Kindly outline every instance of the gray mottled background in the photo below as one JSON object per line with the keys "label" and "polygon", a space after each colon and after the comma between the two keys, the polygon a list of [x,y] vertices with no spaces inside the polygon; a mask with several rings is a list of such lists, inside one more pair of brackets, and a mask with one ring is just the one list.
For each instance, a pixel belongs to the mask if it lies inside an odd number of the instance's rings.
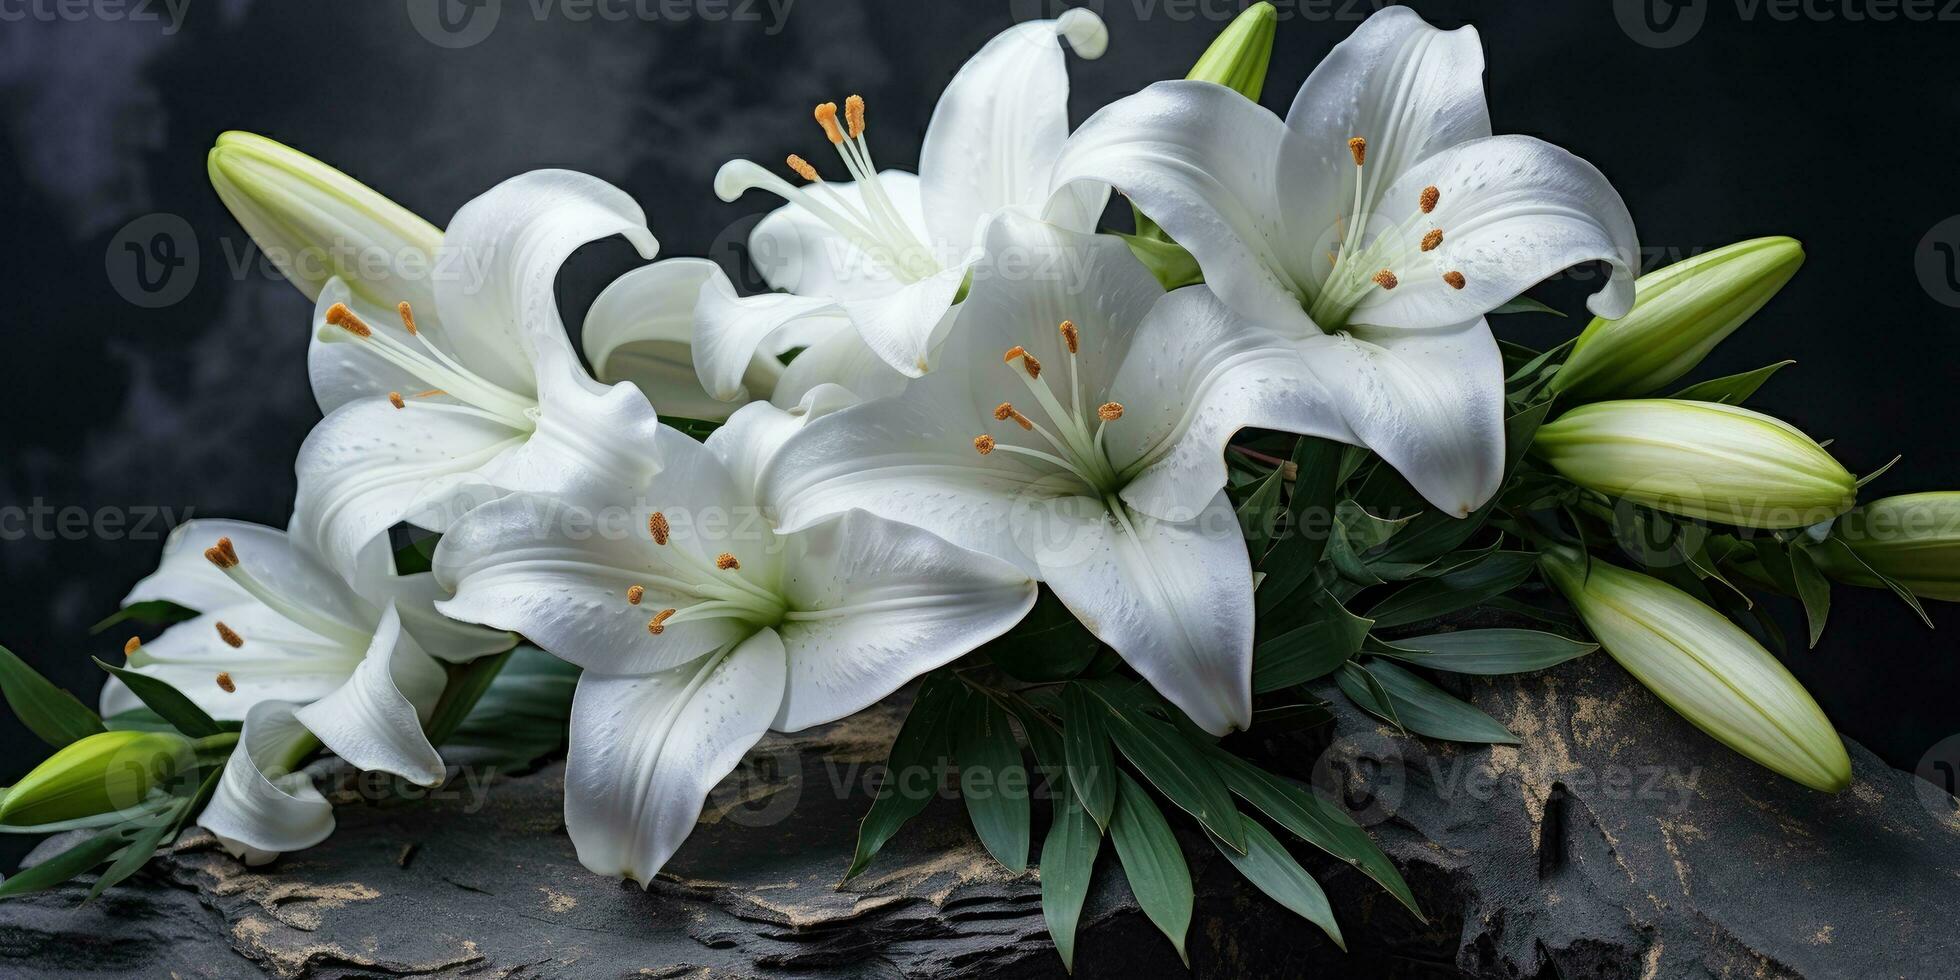
{"label": "gray mottled background", "polygon": [[[267,133],[339,166],[437,222],[497,180],[536,166],[583,169],[620,185],[642,202],[667,255],[708,254],[732,264],[743,220],[767,204],[758,196],[725,206],[709,192],[714,169],[732,155],[768,161],[820,147],[808,106],[856,91],[869,99],[882,165],[912,167],[935,94],[971,51],[1008,24],[1049,9],[1045,0],[797,0],[785,12],[744,0],[487,0],[448,9],[461,33],[436,25],[434,4],[388,0],[315,4],[243,0],[0,0],[0,337],[0,641],[78,692],[98,686],[88,655],[114,653],[122,637],[85,632],[154,561],[168,523],[193,513],[284,524],[293,490],[292,456],[316,414],[302,365],[308,303],[261,264],[205,182],[204,151],[231,127]],[[1960,286],[1951,259],[1960,243],[1960,88],[1950,55],[1960,40],[1960,11],[1871,0],[1716,0],[1473,4],[1416,2],[1440,26],[1474,23],[1484,33],[1497,129],[1545,136],[1596,162],[1624,192],[1655,264],[1744,237],[1783,232],[1805,240],[1810,264],[1749,329],[1711,358],[1708,377],[1792,356],[1800,365],[1772,382],[1758,402],[1823,439],[1857,472],[1906,454],[1876,492],[1960,488],[1951,417],[1960,406]],[[1887,595],[1845,589],[1821,649],[1792,652],[1789,663],[1846,731],[1906,769],[1960,727],[1954,610],[1933,610],[1941,629],[1928,633]],[[1071,64],[1074,115],[1185,68],[1240,4],[1231,0],[1103,0],[1112,43],[1105,59]],[[1363,0],[1287,3],[1266,103],[1283,108],[1306,71],[1372,7]],[[616,240],[582,251],[559,281],[571,324],[605,282],[638,261]],[[1551,344],[1583,324],[1532,317],[1500,323],[1500,336]],[[11,782],[41,750],[7,717],[0,780]],[[160,232],[196,263],[134,265]],[[1566,281],[1540,293],[1574,311],[1583,286]]]}

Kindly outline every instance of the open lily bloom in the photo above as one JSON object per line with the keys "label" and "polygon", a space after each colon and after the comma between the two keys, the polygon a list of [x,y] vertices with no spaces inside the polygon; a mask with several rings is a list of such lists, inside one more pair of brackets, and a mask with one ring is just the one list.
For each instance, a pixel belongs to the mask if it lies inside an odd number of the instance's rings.
{"label": "open lily bloom", "polygon": [[1104,108],[1077,130],[1057,165],[1057,180],[1113,184],[1195,256],[1212,290],[1236,312],[1295,341],[1330,392],[1353,439],[1379,453],[1435,505],[1465,515],[1493,495],[1501,478],[1503,459],[1503,373],[1498,348],[1482,316],[1558,270],[1593,260],[1612,264],[1611,280],[1588,301],[1596,315],[1623,316],[1632,304],[1637,245],[1633,223],[1616,191],[1593,166],[1557,147],[1525,136],[1493,136],[1482,90],[1483,53],[1475,30],[1437,31],[1405,7],[1378,11],[1315,68],[1283,121],[1230,89],[1207,82],[1165,81]]}
{"label": "open lily bloom", "polygon": [[755,492],[755,474],[779,443],[839,393],[822,388],[792,412],[759,402],[742,408],[704,446],[667,427],[658,434],[659,473],[637,494],[577,500],[516,494],[479,508],[454,525],[435,555],[436,574],[457,593],[439,607],[452,617],[520,631],[541,647],[584,668],[574,699],[565,791],[566,823],[582,862],[593,871],[648,883],[690,832],[709,792],[768,728],[792,731],[860,711],[918,675],[953,660],[1012,627],[1034,603],[1035,585],[1013,566],[961,550],[919,529],[856,513],[788,535],[777,534]]}
{"label": "open lily bloom", "polygon": [[573,250],[590,241],[621,234],[649,258],[657,248],[640,209],[626,194],[596,178],[567,171],[535,171],[506,181],[461,208],[444,237],[434,269],[433,307],[374,308],[336,278],[320,290],[309,367],[316,398],[327,413],[300,448],[293,529],[340,574],[350,577],[367,546],[402,520],[440,532],[468,505],[510,490],[554,490],[570,480],[595,480],[624,487],[643,477],[636,465],[610,471],[595,462],[589,447],[596,433],[651,432],[658,419],[644,397],[629,385],[606,387],[587,376],[567,338],[552,295],[556,271]]}
{"label": "open lily bloom", "polygon": [[[943,366],[896,396],[827,414],[791,438],[764,472],[765,497],[780,504],[784,528],[800,528],[856,507],[925,528],[957,544],[1002,558],[1046,582],[1079,619],[1195,721],[1216,734],[1250,724],[1253,623],[1252,576],[1243,534],[1225,494],[1224,445],[1238,428],[1293,420],[1338,419],[1321,387],[1290,343],[1237,317],[1201,286],[1167,293],[1118,238],[1073,233],[1019,214],[998,217]],[[1048,273],[1030,275],[1020,256],[1045,255]]]}
{"label": "open lily bloom", "polygon": [[[397,575],[384,547],[370,549],[350,584],[277,529],[236,521],[196,519],[173,530],[158,569],[133,587],[124,604],[165,599],[201,613],[143,644],[133,639],[126,649],[129,669],[170,683],[215,719],[246,720],[255,706],[268,701],[295,704],[297,721],[340,757],[361,768],[386,771],[428,786],[442,780],[442,760],[421,729],[447,679],[439,661],[464,662],[512,647],[511,634],[450,621],[435,611],[438,588],[432,574]],[[112,679],[102,691],[100,708],[104,717],[142,705],[124,684]]]}
{"label": "open lily bloom", "polygon": [[[798,155],[789,157],[789,167],[808,184],[799,188],[747,159],[731,161],[716,175],[715,190],[727,202],[754,188],[776,194],[788,202],[759,223],[750,239],[751,258],[770,284],[803,300],[800,304],[761,296],[701,311],[697,351],[728,344],[784,346],[774,334],[823,309],[840,311],[854,324],[866,348],[901,375],[917,378],[931,368],[933,350],[950,328],[951,312],[988,220],[1005,207],[1048,208],[1050,219],[1081,230],[1092,230],[1107,198],[1107,187],[1058,188],[1051,178],[1069,130],[1067,115],[1068,75],[1058,38],[1084,59],[1099,58],[1107,46],[1107,28],[1093,11],[1077,8],[1056,19],[1023,22],[997,35],[963,66],[942,94],[924,136],[919,175],[876,168],[866,136],[866,106],[860,97],[849,98],[841,117],[834,102],[817,106],[816,118],[852,180],[823,181],[816,167]],[[702,380],[714,391],[713,369],[704,363]],[[760,319],[751,310],[764,302],[773,304]]]}
{"label": "open lily bloom", "polygon": [[328,838],[335,826],[331,804],[317,791],[308,772],[294,768],[316,746],[315,737],[296,716],[297,706],[288,702],[267,700],[254,704],[246,713],[237,748],[233,752],[208,803],[196,822],[212,832],[229,853],[251,865],[265,864],[283,853],[308,848]]}
{"label": "open lily bloom", "polygon": [[[764,399],[790,409],[821,384],[837,384],[863,399],[897,392],[906,380],[867,347],[843,312],[830,302],[777,293],[740,298],[732,282],[711,260],[693,258],[673,258],[632,270],[613,282],[594,302],[584,324],[583,346],[598,378],[607,383],[630,381],[642,389],[660,415],[722,420],[748,399]],[[717,329],[696,333],[697,317],[716,324]],[[785,366],[780,355],[801,348],[794,360]]]}

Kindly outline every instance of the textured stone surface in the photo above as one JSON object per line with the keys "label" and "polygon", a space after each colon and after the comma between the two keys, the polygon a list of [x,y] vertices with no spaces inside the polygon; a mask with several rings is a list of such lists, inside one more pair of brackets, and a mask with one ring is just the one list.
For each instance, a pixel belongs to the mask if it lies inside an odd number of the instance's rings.
{"label": "textured stone surface", "polygon": [[[1464,691],[1525,739],[1524,746],[1490,750],[1398,739],[1344,709],[1332,743],[1325,731],[1242,739],[1238,747],[1281,771],[1339,786],[1409,877],[1431,918],[1423,925],[1342,864],[1302,853],[1327,886],[1348,936],[1347,955],[1248,888],[1200,839],[1186,839],[1200,893],[1189,948],[1201,976],[1353,975],[1575,977],[1954,975],[1957,949],[1947,922],[1960,897],[1960,821],[1951,802],[1852,745],[1857,781],[1848,793],[1828,798],[1775,778],[1712,744],[1597,655],[1535,677],[1475,682]],[[1060,962],[1045,939],[1035,876],[1007,877],[972,841],[957,802],[939,801],[895,839],[859,881],[835,887],[899,710],[888,706],[841,724],[769,742],[711,802],[707,820],[651,890],[604,881],[580,869],[560,822],[558,765],[412,804],[344,806],[339,831],[326,845],[258,870],[242,867],[197,833],[144,873],[86,908],[79,888],[0,905],[0,975],[373,977],[740,976],[1061,976]],[[1178,969],[1174,952],[1134,907],[1106,851],[1077,952],[1083,976],[1151,976]]]}

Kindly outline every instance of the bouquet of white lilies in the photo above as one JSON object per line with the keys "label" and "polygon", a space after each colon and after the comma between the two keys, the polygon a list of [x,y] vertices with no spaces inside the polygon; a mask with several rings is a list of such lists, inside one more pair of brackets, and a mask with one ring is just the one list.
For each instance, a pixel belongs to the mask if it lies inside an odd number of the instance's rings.
{"label": "bouquet of white lilies", "polygon": [[[858,874],[955,771],[978,839],[1009,870],[1028,868],[1035,798],[1052,811],[1039,858],[1044,913],[1064,961],[1105,835],[1142,908],[1182,952],[1194,891],[1168,813],[1187,816],[1253,885],[1341,941],[1335,912],[1284,840],[1297,837],[1357,867],[1421,915],[1397,869],[1336,802],[1243,758],[1228,735],[1267,724],[1328,725],[1327,698],[1345,698],[1408,735],[1473,743],[1517,741],[1439,675],[1538,671],[1601,648],[1688,720],[1760,764],[1823,793],[1847,788],[1851,764],[1830,722],[1773,653],[1785,642],[1755,594],[1794,596],[1818,642],[1834,582],[1947,601],[1960,598],[1960,493],[1860,500],[1861,480],[1797,427],[1741,406],[1781,365],[1680,387],[1678,381],[1779,291],[1804,259],[1791,239],[1748,240],[1639,276],[1634,221],[1601,170],[1549,142],[1492,133],[1475,30],[1439,31],[1400,6],[1376,12],[1314,69],[1282,118],[1260,105],[1277,15],[1260,2],[1224,30],[1186,79],[1153,83],[1069,127],[1069,56],[1099,58],[1109,38],[1088,9],[1010,27],[969,60],[939,97],[914,174],[874,163],[864,100],[817,105],[813,130],[837,157],[723,165],[712,189],[726,202],[758,189],[781,199],[748,242],[771,292],[745,296],[707,259],[663,258],[618,278],[589,308],[576,344],[553,298],[557,269],[582,244],[621,235],[651,261],[659,247],[639,205],[603,180],[570,171],[526,172],[486,191],[438,228],[320,161],[261,136],[226,133],[209,154],[217,194],[314,308],[307,371],[323,417],[298,452],[298,492],[286,530],[217,519],[184,523],[109,623],[139,623],[92,710],[0,650],[0,689],[24,722],[58,751],[0,798],[0,830],[82,830],[73,847],[0,883],[5,897],[101,868],[96,892],[126,877],[193,823],[254,864],[319,843],[334,831],[333,807],[315,786],[324,758],[431,787],[449,776],[444,754],[498,748],[530,761],[565,746],[564,823],[586,868],[648,885],[687,839],[709,794],[761,738],[852,716],[921,679],[844,879]],[[1490,316],[1551,310],[1523,293],[1574,265],[1603,271],[1583,333],[1545,352],[1496,340]],[[1128,200],[1133,232],[1100,231],[1112,190]],[[1529,628],[1463,628],[1490,608]]]}

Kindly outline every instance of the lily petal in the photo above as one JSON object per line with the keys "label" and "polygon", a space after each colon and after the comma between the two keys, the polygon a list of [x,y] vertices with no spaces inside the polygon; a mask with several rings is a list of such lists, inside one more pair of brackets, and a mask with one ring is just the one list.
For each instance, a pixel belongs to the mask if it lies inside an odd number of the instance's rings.
{"label": "lily petal", "polygon": [[[307,353],[308,375],[315,399],[323,415],[351,402],[365,398],[383,399],[391,392],[416,392],[426,387],[422,379],[377,355],[370,345],[323,341],[320,329],[327,325],[328,311],[337,305],[345,305],[370,327],[401,341],[409,340],[395,307],[380,307],[360,299],[345,280],[335,277],[322,287],[315,305]],[[415,308],[418,330],[427,333],[433,330],[427,308]]]}
{"label": "lily petal", "polygon": [[653,451],[662,429],[653,407],[638,388],[627,382],[608,386],[591,379],[569,346],[540,349],[536,364],[539,402],[534,430],[522,444],[498,456],[481,468],[480,476],[497,489],[574,496],[596,492],[600,499],[630,499],[660,465]]}
{"label": "lily petal", "polygon": [[647,886],[692,830],[708,794],[767,730],[781,702],[786,673],[784,644],[774,631],[765,628],[725,653],[714,654],[659,673],[625,677],[587,672],[579,680],[572,708],[570,748],[565,777],[565,822],[582,864],[594,873],[626,877]]}
{"label": "lily petal", "polygon": [[366,624],[378,618],[378,609],[360,597],[316,557],[295,544],[285,531],[253,523],[220,519],[196,519],[181,524],[168,535],[158,569],[137,583],[123,599],[123,605],[162,599],[200,612],[255,602],[245,590],[203,556],[206,549],[215,545],[220,538],[228,538],[252,575],[260,581],[326,615],[353,624]]}
{"label": "lily petal", "polygon": [[293,532],[340,573],[352,577],[364,548],[398,522],[405,521],[442,532],[471,503],[496,494],[478,471],[501,454],[521,445],[530,434],[487,418],[445,411],[413,401],[399,411],[384,399],[365,399],[344,405],[317,424],[301,445],[296,464],[299,487],[294,506]]}
{"label": "lily petal", "polygon": [[[130,662],[133,671],[168,682],[215,719],[242,720],[253,705],[268,700],[308,703],[335,691],[354,670],[360,652],[296,625],[256,601],[218,608],[174,625],[146,643]],[[105,685],[100,700],[101,713],[106,717],[143,705],[122,683]],[[219,624],[244,642],[234,649],[218,629]],[[221,673],[232,686],[228,692],[217,679]]]}
{"label": "lily petal", "polygon": [[1425,187],[1437,187],[1441,195],[1424,223],[1443,232],[1440,246],[1420,256],[1430,267],[1418,275],[1413,268],[1396,269],[1402,283],[1394,289],[1372,289],[1350,317],[1355,323],[1418,328],[1447,326],[1480,317],[1558,271],[1595,260],[1611,264],[1611,277],[1586,303],[1593,314],[1612,320],[1631,310],[1639,249],[1635,226],[1620,195],[1595,167],[1565,150],[1531,137],[1510,135],[1472,141],[1434,155],[1413,167],[1384,194],[1384,214],[1414,216]]}
{"label": "lily petal", "polygon": [[[725,418],[733,406],[706,391],[697,374],[695,364],[695,322],[703,286],[712,280],[727,281],[712,261],[694,258],[666,259],[628,272],[606,288],[593,303],[584,322],[582,345],[598,379],[607,383],[629,381],[637,385],[661,415],[718,420]],[[776,350],[756,349],[748,361],[736,368],[737,388],[767,398],[784,369]],[[837,328],[845,325],[840,317],[830,326]]]}
{"label": "lily petal", "polygon": [[1315,194],[1280,194],[1280,180],[1309,166],[1303,141],[1276,116],[1229,88],[1209,82],[1161,81],[1101,109],[1075,131],[1057,164],[1056,187],[1084,179],[1113,185],[1198,259],[1211,289],[1242,314],[1292,334],[1314,330],[1301,308],[1306,272],[1323,254],[1315,241],[1293,242],[1291,228],[1321,226]]}
{"label": "lily petal", "polygon": [[949,330],[954,316],[953,302],[967,276],[967,266],[959,264],[875,298],[849,299],[838,301],[867,346],[897,372],[913,379],[931,370],[933,349]]}
{"label": "lily petal", "polygon": [[740,298],[725,274],[715,267],[698,288],[698,299],[693,326],[693,365],[700,385],[711,397],[723,403],[769,397],[784,367],[776,355],[795,347],[806,347],[850,326],[850,320],[833,300],[775,292]]}
{"label": "lily petal", "polygon": [[788,685],[773,728],[790,732],[847,716],[873,704],[917,676],[952,661],[1012,628],[1032,607],[1037,594],[1034,580],[1010,564],[960,549],[923,530],[854,511],[794,535],[783,588],[793,610],[778,630],[788,654]]}
{"label": "lily petal", "polygon": [[759,494],[762,471],[782,445],[812,420],[858,403],[855,395],[841,386],[826,384],[811,390],[798,405],[785,410],[767,402],[753,402],[736,411],[725,424],[707,437],[705,444],[725,466],[736,485],[753,494]]}
{"label": "lily petal", "polygon": [[510,178],[464,205],[452,220],[443,241],[444,262],[436,270],[436,300],[453,346],[450,353],[469,368],[514,391],[530,391],[530,358],[541,345],[570,348],[554,295],[555,276],[567,257],[581,245],[615,235],[625,236],[645,258],[651,259],[658,249],[640,207],[626,193],[595,177],[566,170],[538,170]]}
{"label": "lily petal", "polygon": [[[743,506],[748,497],[707,449],[673,429],[663,429],[659,452],[665,466],[647,489],[621,499],[651,501],[649,505],[615,508],[532,494],[515,494],[477,508],[452,527],[438,547],[433,566],[437,579],[456,595],[436,605],[448,617],[518,632],[554,655],[582,667],[608,673],[635,673],[671,669],[746,636],[754,627],[732,617],[693,619],[666,625],[658,636],[649,632],[649,619],[662,609],[692,604],[699,599],[660,582],[679,578],[667,549],[685,549],[697,564],[711,563],[727,541],[709,537],[708,522],[715,513],[730,525],[745,526],[733,509]],[[657,546],[645,530],[650,509],[660,509],[672,520],[670,543]],[[766,574],[772,566],[771,556],[744,554],[746,573]],[[628,590],[638,584],[643,590],[639,604],[628,601]]]}
{"label": "lily petal", "polygon": [[826,338],[817,341],[797,355],[789,364],[776,384],[771,401],[778,406],[787,408],[798,404],[813,390],[823,385],[834,384],[848,390],[861,401],[893,395],[903,390],[909,378],[894,369],[868,347],[855,329],[839,329]]}
{"label": "lily petal", "polygon": [[292,768],[317,742],[296,717],[294,704],[268,700],[254,706],[244,719],[238,746],[229,757],[212,797],[195,822],[212,832],[228,852],[252,865],[265,864],[280,853],[306,849],[326,839],[336,826],[330,803],[316,790],[307,771]]}
{"label": "lily petal", "polygon": [[[1056,160],[1068,135],[1068,71],[1058,38],[1084,59],[1098,59],[1107,47],[1107,28],[1093,10],[1075,7],[1056,19],[1021,22],[994,37],[959,70],[940,96],[922,144],[920,170],[922,193],[932,239],[959,251],[981,240],[985,220],[1002,209],[1015,206],[1039,210],[1047,201]],[[1067,193],[1053,217],[1078,231],[1093,231],[1109,189],[1087,186]]]}
{"label": "lily petal", "polygon": [[1226,483],[1225,448],[1242,427],[1259,427],[1353,443],[1359,441],[1342,416],[1343,407],[1320,381],[1295,344],[1239,316],[1202,285],[1175,290],[1158,301],[1145,318],[1110,390],[1113,401],[1126,406],[1126,414],[1107,428],[1110,456],[1120,466],[1145,465],[1121,491],[1122,499],[1135,509],[1167,521],[1190,520],[1205,509]]}
{"label": "lily petal", "polygon": [[334,753],[361,769],[388,772],[424,786],[437,785],[444,777],[443,762],[421,727],[441,695],[448,676],[403,627],[399,613],[392,605],[385,612],[368,651],[347,681],[332,693],[296,711],[294,717]]}
{"label": "lily petal", "polygon": [[1312,338],[1301,346],[1313,373],[1332,394],[1359,443],[1375,451],[1410,482],[1423,497],[1453,516],[1465,516],[1491,498],[1502,481],[1505,453],[1502,355],[1482,318],[1442,328],[1415,330],[1355,326],[1346,336]]}
{"label": "lily petal", "polygon": [[1197,724],[1216,735],[1250,726],[1253,623],[1252,572],[1241,529],[1226,494],[1220,491],[1196,520],[1185,524],[1160,521],[1130,512],[1113,513],[1100,502],[1075,496],[1050,503],[1045,526],[1030,545],[1043,579],[1078,619]]}

